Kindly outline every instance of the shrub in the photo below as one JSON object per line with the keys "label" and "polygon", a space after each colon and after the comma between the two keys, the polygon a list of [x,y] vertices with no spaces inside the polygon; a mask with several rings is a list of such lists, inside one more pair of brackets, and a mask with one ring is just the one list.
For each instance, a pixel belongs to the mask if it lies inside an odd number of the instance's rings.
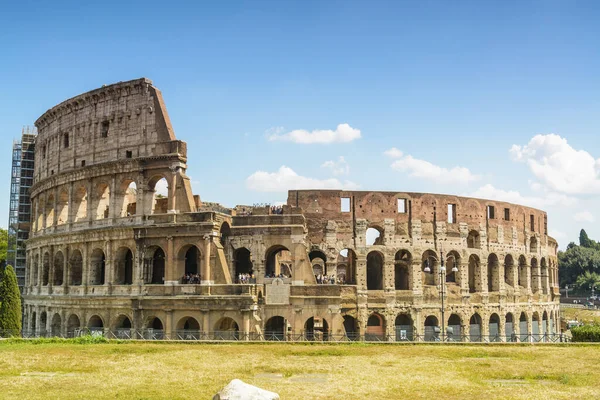
{"label": "shrub", "polygon": [[22,326],[21,301],[20,292],[18,288],[17,279],[13,267],[9,265],[4,270],[3,278],[0,284],[0,331],[9,336],[19,336]]}
{"label": "shrub", "polygon": [[572,337],[572,342],[600,342],[600,325],[584,325],[579,327],[575,327],[571,329]]}

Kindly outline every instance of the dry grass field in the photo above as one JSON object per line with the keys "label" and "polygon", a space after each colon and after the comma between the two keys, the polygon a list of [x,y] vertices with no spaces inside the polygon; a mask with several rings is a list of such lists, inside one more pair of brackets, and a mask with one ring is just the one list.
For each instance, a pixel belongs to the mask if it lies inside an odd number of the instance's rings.
{"label": "dry grass field", "polygon": [[237,378],[279,393],[282,399],[594,399],[600,398],[600,345],[502,345],[489,346],[435,345],[332,345],[149,343],[125,343],[91,344],[8,341],[0,341],[0,398],[7,399],[210,399],[213,394],[232,379]]}
{"label": "dry grass field", "polygon": [[593,323],[600,324],[600,310],[596,310],[573,308],[568,308],[564,307],[566,308],[561,308],[561,315],[563,319],[569,320],[576,320],[581,321],[587,323]]}

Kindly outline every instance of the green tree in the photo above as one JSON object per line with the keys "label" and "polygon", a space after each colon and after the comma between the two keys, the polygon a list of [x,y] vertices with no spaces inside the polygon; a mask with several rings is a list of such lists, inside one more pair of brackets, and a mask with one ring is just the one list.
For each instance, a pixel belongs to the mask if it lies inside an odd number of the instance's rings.
{"label": "green tree", "polygon": [[7,259],[8,239],[8,232],[6,229],[0,228],[0,261],[6,261]]}
{"label": "green tree", "polygon": [[3,330],[5,334],[12,335],[19,335],[22,327],[21,302],[20,293],[18,287],[16,275],[12,266],[8,264],[4,271],[3,278],[0,284],[0,330]]}
{"label": "green tree", "polygon": [[591,290],[592,287],[596,287],[600,289],[600,274],[594,272],[586,271],[578,277],[575,284],[579,289],[584,290]]}
{"label": "green tree", "polygon": [[592,241],[589,238],[585,230],[583,229],[581,229],[579,238],[580,246],[588,248],[593,247],[592,245]]}
{"label": "green tree", "polygon": [[567,250],[558,254],[559,266],[559,277],[561,285],[568,284],[574,284],[579,276],[585,273],[586,271],[600,273],[600,252],[592,248],[588,248],[580,246],[570,246]]}

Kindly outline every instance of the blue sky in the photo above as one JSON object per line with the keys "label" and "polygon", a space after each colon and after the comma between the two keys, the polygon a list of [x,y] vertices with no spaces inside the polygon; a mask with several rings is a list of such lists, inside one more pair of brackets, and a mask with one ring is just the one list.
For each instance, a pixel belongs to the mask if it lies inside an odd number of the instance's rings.
{"label": "blue sky", "polygon": [[[14,2],[4,5],[0,15],[0,136],[5,145],[0,186],[9,189],[10,143],[20,135],[22,125],[31,125],[45,110],[66,99],[105,84],[146,76],[162,91],[178,138],[188,142],[189,169],[195,191],[204,199],[228,205],[285,201],[287,189],[306,186],[451,193],[492,197],[534,205],[549,212],[549,228],[563,246],[575,239],[583,226],[591,237],[599,239],[600,145],[598,140],[600,99],[600,3],[594,1],[402,2],[303,1],[145,2]],[[7,226],[8,193],[0,204],[0,225]]]}

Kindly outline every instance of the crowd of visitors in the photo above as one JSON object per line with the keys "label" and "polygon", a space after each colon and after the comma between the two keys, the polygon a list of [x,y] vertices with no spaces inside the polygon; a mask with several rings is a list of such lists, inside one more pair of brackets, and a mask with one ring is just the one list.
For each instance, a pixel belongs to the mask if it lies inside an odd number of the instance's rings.
{"label": "crowd of visitors", "polygon": [[181,279],[181,283],[184,284],[200,284],[200,276],[201,275],[197,274],[186,273]]}
{"label": "crowd of visitors", "polygon": [[345,279],[344,275],[337,276],[337,277],[333,274],[329,275],[317,274],[315,277],[317,284],[345,284]]}
{"label": "crowd of visitors", "polygon": [[277,274],[273,273],[267,273],[265,276],[265,278],[282,278],[282,279],[286,278],[290,278],[292,277],[284,273]]}
{"label": "crowd of visitors", "polygon": [[254,274],[244,273],[239,273],[238,276],[237,283],[242,284],[252,284],[256,283],[255,275]]}
{"label": "crowd of visitors", "polygon": [[281,206],[271,206],[271,214],[274,215],[279,215],[283,214],[283,207]]}

